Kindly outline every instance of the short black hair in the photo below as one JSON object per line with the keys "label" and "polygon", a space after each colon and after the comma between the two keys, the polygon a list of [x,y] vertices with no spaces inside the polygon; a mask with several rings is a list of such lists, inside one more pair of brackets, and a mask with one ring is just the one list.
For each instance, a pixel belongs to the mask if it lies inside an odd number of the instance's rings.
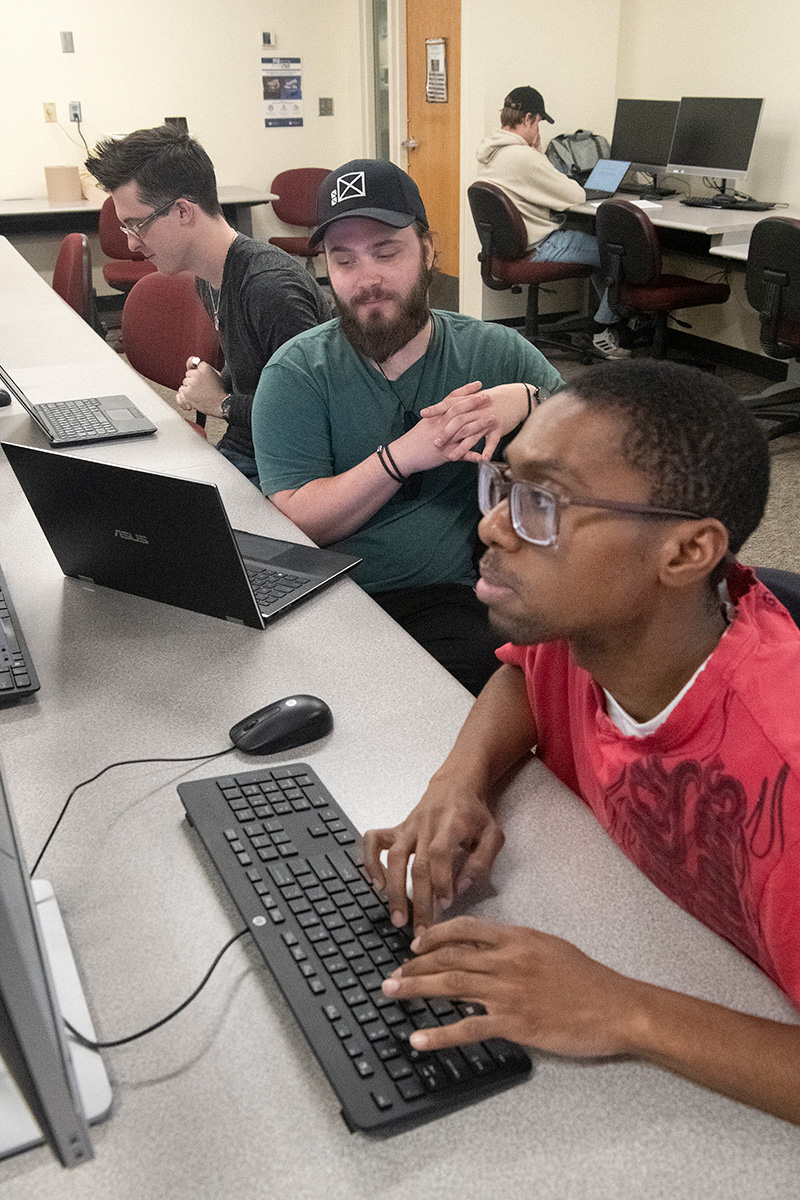
{"label": "short black hair", "polygon": [[196,139],[175,126],[163,125],[155,128],[137,130],[122,138],[107,138],[98,143],[85,165],[103,189],[112,192],[130,182],[135,183],[142,201],[156,208],[181,197],[194,201],[211,217],[221,214],[213,165],[207,153]]}
{"label": "short black hair", "polygon": [[769,454],[767,441],[755,418],[727,384],[696,368],[645,358],[593,366],[562,389],[593,408],[619,411],[627,424],[621,448],[626,463],[651,480],[650,504],[687,511],[718,519],[728,529],[731,553],[735,554],[761,521],[769,489]]}

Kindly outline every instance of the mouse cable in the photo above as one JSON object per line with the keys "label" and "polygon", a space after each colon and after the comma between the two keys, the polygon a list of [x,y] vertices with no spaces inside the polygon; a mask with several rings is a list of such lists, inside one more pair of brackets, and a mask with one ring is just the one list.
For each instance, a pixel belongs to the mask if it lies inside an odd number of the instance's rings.
{"label": "mouse cable", "polygon": [[94,1050],[117,1047],[134,1041],[154,1031],[170,1021],[184,1010],[198,995],[205,986],[215,969],[226,952],[237,940],[251,931],[246,927],[231,937],[218,953],[199,985],[179,1006],[165,1016],[140,1031],[115,1040],[93,1041],[85,1037],[77,1031],[67,1019],[62,1017],[63,1022],[72,1037],[81,1045],[89,1049]]}
{"label": "mouse cable", "polygon": [[110,769],[120,766],[153,763],[171,763],[201,761],[217,758],[233,751],[237,747],[231,746],[224,750],[205,755],[169,758],[149,758],[129,760],[123,760],[109,764],[90,778],[77,784],[69,794],[30,872],[31,877],[35,874],[44,855],[62,820],[75,793],[82,787],[94,782]]}

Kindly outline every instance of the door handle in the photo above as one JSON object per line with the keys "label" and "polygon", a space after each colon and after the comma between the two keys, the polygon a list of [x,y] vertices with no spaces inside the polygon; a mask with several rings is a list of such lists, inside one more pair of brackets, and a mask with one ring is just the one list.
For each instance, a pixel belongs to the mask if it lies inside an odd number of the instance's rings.
{"label": "door handle", "polygon": [[401,143],[401,146],[409,150],[413,150],[419,148],[419,143],[411,136],[406,140]]}

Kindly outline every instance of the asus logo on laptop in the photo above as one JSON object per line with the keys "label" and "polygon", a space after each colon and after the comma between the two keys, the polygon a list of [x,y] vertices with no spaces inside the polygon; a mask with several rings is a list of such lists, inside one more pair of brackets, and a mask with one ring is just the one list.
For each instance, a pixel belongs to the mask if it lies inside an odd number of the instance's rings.
{"label": "asus logo on laptop", "polygon": [[119,529],[115,529],[114,536],[122,539],[128,541],[136,542],[141,544],[148,545],[149,543],[149,539],[143,535],[133,534],[127,531]]}

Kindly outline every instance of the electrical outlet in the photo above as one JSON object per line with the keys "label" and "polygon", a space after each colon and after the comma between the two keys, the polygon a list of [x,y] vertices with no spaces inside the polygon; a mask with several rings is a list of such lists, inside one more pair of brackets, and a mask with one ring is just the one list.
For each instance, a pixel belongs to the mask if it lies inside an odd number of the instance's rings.
{"label": "electrical outlet", "polygon": [[82,119],[81,105],[80,102],[69,102],[68,108],[69,110],[69,116],[70,122],[75,122],[80,123]]}
{"label": "electrical outlet", "polygon": [[319,116],[333,115],[333,98],[319,98]]}
{"label": "electrical outlet", "polygon": [[56,107],[55,102],[43,102],[44,118],[45,122],[57,122]]}

